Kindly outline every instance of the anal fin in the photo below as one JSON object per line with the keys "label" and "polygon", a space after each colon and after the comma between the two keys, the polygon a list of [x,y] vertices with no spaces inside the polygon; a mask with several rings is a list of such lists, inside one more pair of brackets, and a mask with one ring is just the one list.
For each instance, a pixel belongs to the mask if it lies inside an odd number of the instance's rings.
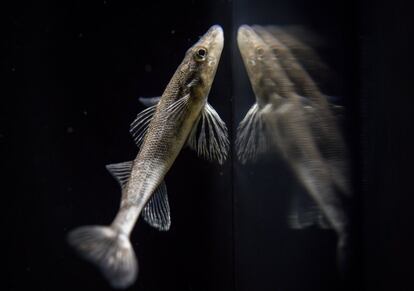
{"label": "anal fin", "polygon": [[167,190],[166,185],[163,180],[154,192],[142,211],[142,215],[144,219],[148,224],[157,229],[161,231],[165,231],[169,230],[171,223],[170,208],[168,200]]}
{"label": "anal fin", "polygon": [[[164,181],[163,180],[156,189],[144,207],[141,214],[146,222],[151,226],[159,230],[164,231],[169,230],[171,223],[170,208],[167,193],[167,189]],[[107,169],[110,173],[118,182],[123,189],[127,185],[133,165],[133,161],[121,162],[123,163],[110,164],[106,166]]]}

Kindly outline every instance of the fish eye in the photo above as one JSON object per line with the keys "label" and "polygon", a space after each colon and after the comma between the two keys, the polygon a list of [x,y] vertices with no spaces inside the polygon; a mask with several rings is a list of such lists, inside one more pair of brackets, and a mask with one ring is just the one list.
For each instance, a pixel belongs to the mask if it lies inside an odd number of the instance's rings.
{"label": "fish eye", "polygon": [[200,62],[205,60],[207,55],[207,49],[203,47],[199,47],[201,48],[198,48],[195,54],[195,59],[196,61],[200,61]]}
{"label": "fish eye", "polygon": [[264,49],[261,47],[256,47],[256,51],[257,55],[262,56],[263,56],[264,52]]}

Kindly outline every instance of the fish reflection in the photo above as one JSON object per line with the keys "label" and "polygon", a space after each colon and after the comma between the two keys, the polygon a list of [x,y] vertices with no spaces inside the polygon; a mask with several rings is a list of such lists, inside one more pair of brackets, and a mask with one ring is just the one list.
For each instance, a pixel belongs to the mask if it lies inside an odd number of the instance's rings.
{"label": "fish reflection", "polygon": [[[322,49],[323,48],[329,47],[329,44],[311,31],[302,26],[283,26],[283,27],[272,25],[274,26],[267,26],[265,30],[272,34],[276,39],[278,41],[288,48],[291,53],[298,60],[300,60],[300,64],[310,76],[317,78],[318,84],[335,83],[339,79],[335,72],[323,61],[315,50],[318,48]],[[254,26],[255,29],[261,28],[258,26]]]}
{"label": "fish reflection", "polygon": [[256,101],[239,125],[236,142],[237,154],[240,162],[254,161],[261,152],[276,152],[284,157],[298,179],[310,195],[309,201],[297,201],[290,216],[291,227],[302,228],[315,223],[324,228],[328,225],[334,229],[338,237],[338,265],[343,266],[349,238],[349,219],[345,210],[346,201],[351,193],[348,180],[345,143],[339,130],[331,105],[298,59],[306,55],[308,64],[313,64],[314,71],[325,70],[325,66],[316,59],[310,59],[315,52],[305,47],[300,47],[300,41],[279,27],[243,26],[239,28],[237,38],[239,49],[255,95]]}

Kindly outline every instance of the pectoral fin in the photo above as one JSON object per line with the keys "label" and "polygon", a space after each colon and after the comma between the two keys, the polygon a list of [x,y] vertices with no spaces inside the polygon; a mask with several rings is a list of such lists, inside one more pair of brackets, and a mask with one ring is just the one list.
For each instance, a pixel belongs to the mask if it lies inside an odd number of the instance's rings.
{"label": "pectoral fin", "polygon": [[142,143],[150,122],[151,122],[153,116],[156,110],[156,105],[152,105],[154,106],[149,107],[138,114],[136,118],[132,123],[130,126],[130,132],[133,137],[135,142],[138,147],[140,147]]}
{"label": "pectoral fin", "polygon": [[167,190],[166,185],[163,180],[162,183],[158,186],[145,206],[142,211],[142,215],[144,219],[148,224],[157,229],[161,231],[165,231],[169,230],[171,223],[170,208],[168,200]]}
{"label": "pectoral fin", "polygon": [[226,125],[225,124],[218,114],[210,104],[206,103],[201,113],[201,115],[198,121],[194,126],[192,131],[189,136],[188,145],[197,152],[197,154],[209,160],[216,160],[221,164],[226,160],[229,147],[229,143]]}
{"label": "pectoral fin", "polygon": [[238,159],[244,164],[248,161],[255,161],[259,153],[266,152],[269,147],[268,133],[266,129],[266,126],[262,118],[261,113],[256,102],[247,113],[243,120],[240,123],[237,130],[236,147]]}
{"label": "pectoral fin", "polygon": [[188,109],[188,102],[190,98],[190,95],[185,95],[185,96],[176,101],[170,105],[168,106],[167,111],[169,114],[170,116],[168,117],[172,120],[180,119],[187,111]]}

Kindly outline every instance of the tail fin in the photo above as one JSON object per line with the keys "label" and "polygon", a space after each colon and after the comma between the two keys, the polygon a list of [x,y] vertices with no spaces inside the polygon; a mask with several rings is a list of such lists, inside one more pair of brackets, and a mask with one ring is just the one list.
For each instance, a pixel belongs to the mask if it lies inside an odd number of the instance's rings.
{"label": "tail fin", "polygon": [[114,288],[125,288],[133,284],[137,276],[138,270],[138,266],[135,254],[128,237],[124,234],[120,234],[111,228],[102,226],[86,226],[75,229],[68,234],[68,241],[71,246],[75,248],[80,255],[87,260],[98,266],[103,274]]}

